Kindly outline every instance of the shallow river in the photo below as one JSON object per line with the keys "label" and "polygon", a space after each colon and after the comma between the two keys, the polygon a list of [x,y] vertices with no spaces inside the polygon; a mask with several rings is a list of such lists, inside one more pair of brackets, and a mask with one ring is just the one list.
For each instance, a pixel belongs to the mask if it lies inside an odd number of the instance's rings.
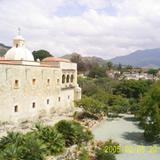
{"label": "shallow river", "polygon": [[122,152],[121,154],[117,155],[117,160],[160,160],[160,146],[158,145],[154,145],[148,144],[144,141],[143,134],[143,130],[138,127],[138,122],[135,121],[133,116],[131,115],[123,115],[123,117],[121,118],[108,119],[105,121],[104,121],[99,125],[94,128],[93,127],[93,132],[97,140],[103,140],[112,139],[117,142],[119,142],[121,146]]}

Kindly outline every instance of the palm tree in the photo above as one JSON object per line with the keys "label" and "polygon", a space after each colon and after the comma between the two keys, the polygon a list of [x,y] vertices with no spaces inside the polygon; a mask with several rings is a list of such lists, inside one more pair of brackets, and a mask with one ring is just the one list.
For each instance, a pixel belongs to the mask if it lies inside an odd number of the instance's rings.
{"label": "palm tree", "polygon": [[25,160],[44,160],[46,153],[46,147],[43,141],[37,138],[37,134],[33,133],[35,132],[31,132],[25,135],[25,141],[22,151],[22,159]]}
{"label": "palm tree", "polygon": [[2,151],[1,151],[0,155],[0,159],[3,160],[21,160],[22,148],[20,145],[19,147],[15,144],[11,144],[7,145],[7,147]]}
{"label": "palm tree", "polygon": [[49,152],[49,154],[53,154],[55,155],[63,152],[65,147],[65,141],[63,135],[57,131],[54,127],[50,126],[45,126],[45,127],[41,125],[36,125],[36,127],[38,131],[38,137],[43,140],[47,147],[47,149]]}
{"label": "palm tree", "polygon": [[23,136],[21,133],[15,132],[8,132],[7,136],[2,137],[0,140],[0,148],[1,152],[0,153],[0,157],[1,159],[14,160],[19,160],[21,156],[22,150],[22,146],[24,141]]}

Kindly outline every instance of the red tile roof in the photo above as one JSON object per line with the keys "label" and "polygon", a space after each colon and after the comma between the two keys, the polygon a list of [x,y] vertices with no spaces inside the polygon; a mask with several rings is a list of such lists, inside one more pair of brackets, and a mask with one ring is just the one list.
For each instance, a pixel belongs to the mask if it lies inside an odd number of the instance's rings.
{"label": "red tile roof", "polygon": [[46,58],[45,58],[41,61],[44,62],[70,62],[70,60],[57,57],[48,57]]}

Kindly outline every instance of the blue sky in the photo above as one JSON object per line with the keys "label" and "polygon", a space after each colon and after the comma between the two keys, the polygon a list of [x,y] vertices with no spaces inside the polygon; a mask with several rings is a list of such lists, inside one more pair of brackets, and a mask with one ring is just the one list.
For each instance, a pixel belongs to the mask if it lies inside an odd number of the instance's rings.
{"label": "blue sky", "polygon": [[39,49],[45,49],[51,52],[53,55],[58,56],[75,52],[88,56],[99,56],[108,59],[116,56],[125,55],[139,49],[158,48],[160,47],[160,37],[159,39],[160,31],[160,0],[44,0],[11,0],[1,0],[0,11],[1,11],[0,16],[1,23],[0,28],[0,42],[1,42],[7,45],[12,45],[12,39],[17,33],[17,28],[20,27],[22,34],[26,40],[28,48],[32,51]]}

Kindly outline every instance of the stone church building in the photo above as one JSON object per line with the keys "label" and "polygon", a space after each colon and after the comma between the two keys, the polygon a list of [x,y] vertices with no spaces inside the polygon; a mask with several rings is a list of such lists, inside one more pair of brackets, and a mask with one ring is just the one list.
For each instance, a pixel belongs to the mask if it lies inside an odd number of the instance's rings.
{"label": "stone church building", "polygon": [[77,83],[77,64],[72,63],[68,60],[60,58],[50,57],[46,58],[41,61],[34,61],[32,53],[26,48],[24,39],[20,34],[13,39],[13,48],[9,49],[5,56],[0,58],[0,121],[3,122],[8,121],[12,122],[21,121],[29,119],[33,119],[43,115],[48,115],[55,112],[59,113],[64,112],[68,112],[72,110],[74,106],[74,101],[81,99],[81,89]]}

